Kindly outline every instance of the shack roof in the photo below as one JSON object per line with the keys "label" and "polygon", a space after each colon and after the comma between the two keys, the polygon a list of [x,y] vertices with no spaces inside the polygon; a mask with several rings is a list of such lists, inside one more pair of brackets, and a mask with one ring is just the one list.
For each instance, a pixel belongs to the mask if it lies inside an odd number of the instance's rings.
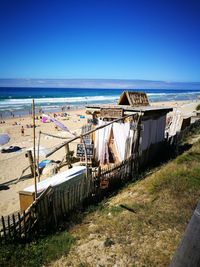
{"label": "shack roof", "polygon": [[148,106],[149,104],[148,98],[146,94],[147,93],[141,92],[136,92],[128,91],[124,91],[121,95],[118,102],[118,105],[126,105],[135,106]]}
{"label": "shack roof", "polygon": [[100,114],[103,117],[122,117],[122,115],[128,115],[137,112],[142,112],[144,115],[155,114],[157,115],[166,114],[174,109],[168,107],[164,107],[150,106],[149,103],[147,95],[143,92],[134,92],[124,91],[121,95],[119,99],[118,104],[106,105],[87,105],[86,107],[86,111],[91,114],[96,113]]}
{"label": "shack roof", "polygon": [[125,115],[137,112],[141,112],[147,115],[147,114],[151,113],[155,113],[159,114],[160,113],[165,114],[172,111],[173,109],[174,108],[167,107],[149,106],[151,105],[145,106],[139,106],[135,107],[128,105],[87,105],[86,107],[86,111],[88,111],[88,113],[98,113],[103,109],[122,109],[124,114]]}

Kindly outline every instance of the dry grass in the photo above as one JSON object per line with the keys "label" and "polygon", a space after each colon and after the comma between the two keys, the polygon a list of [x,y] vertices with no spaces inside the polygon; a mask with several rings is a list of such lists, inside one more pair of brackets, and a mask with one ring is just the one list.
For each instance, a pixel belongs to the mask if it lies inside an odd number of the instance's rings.
{"label": "dry grass", "polygon": [[[175,250],[182,236],[186,226],[191,216],[199,198],[200,192],[200,142],[194,145],[191,149],[145,178],[145,179],[134,184],[130,184],[117,195],[102,205],[94,212],[87,214],[82,224],[75,226],[72,230],[72,234],[79,239],[76,246],[70,253],[68,257],[54,263],[54,266],[115,266],[149,266],[168,266]],[[126,205],[132,208],[135,212],[128,211],[119,206],[121,204]],[[107,239],[112,241],[110,246],[104,245]]]}

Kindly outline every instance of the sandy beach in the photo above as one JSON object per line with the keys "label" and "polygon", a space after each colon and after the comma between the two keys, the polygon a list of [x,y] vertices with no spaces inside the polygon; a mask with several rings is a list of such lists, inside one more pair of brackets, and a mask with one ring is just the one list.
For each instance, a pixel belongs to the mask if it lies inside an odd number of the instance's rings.
{"label": "sandy beach", "polygon": [[[32,148],[33,146],[33,129],[26,126],[32,124],[32,120],[31,116],[26,116],[26,117],[6,119],[4,124],[0,124],[0,133],[7,133],[10,137],[10,142],[1,147],[3,148],[11,146],[18,146],[22,148],[21,151],[9,153],[0,153],[0,216],[4,216],[19,210],[19,196],[18,192],[28,186],[33,184],[33,178],[20,179],[16,184],[16,180],[21,176],[23,169],[29,166],[29,161],[25,156],[27,149]],[[81,126],[87,124],[87,118],[91,117],[85,114],[85,110],[70,110],[65,117],[60,114],[55,118],[62,123],[71,131],[79,134]],[[167,102],[161,102],[151,103],[151,105],[173,107],[175,113],[176,109],[180,110],[183,117],[195,116],[195,109],[198,104],[200,104],[200,100],[195,100],[193,101]],[[44,123],[39,119],[36,122],[36,145],[38,140],[39,131],[55,135],[58,135],[70,138],[73,136],[66,133],[64,135],[62,130],[56,129],[53,122]],[[63,142],[62,140],[42,135],[40,145],[45,149],[50,151],[55,146]],[[63,148],[48,158],[50,159],[55,160],[62,160],[65,154],[65,149]],[[70,150],[75,150],[76,144],[80,141],[78,140],[70,144]],[[25,176],[30,174],[30,168],[23,174]],[[40,161],[46,158],[44,155],[40,155]],[[21,134],[22,125],[24,128],[24,135]],[[83,119],[79,116],[85,117]]]}
{"label": "sandy beach", "polygon": [[[7,119],[4,124],[0,124],[0,133],[7,133],[10,137],[10,142],[1,147],[4,148],[11,146],[18,146],[22,148],[20,151],[9,153],[0,153],[0,174],[1,172],[0,181],[0,215],[7,215],[15,211],[19,210],[19,196],[18,192],[28,186],[33,184],[33,178],[21,179],[16,183],[12,183],[21,176],[23,169],[29,166],[29,162],[25,155],[28,149],[33,147],[33,128],[27,128],[27,125],[32,125],[32,118],[28,115],[27,117]],[[87,116],[84,110],[75,110],[67,112],[68,116],[64,117],[58,115],[56,119],[67,127],[71,132],[80,133],[80,128],[87,123]],[[39,118],[36,122],[36,146],[38,142],[39,131],[63,137],[71,138],[74,136],[67,133],[63,133],[63,131],[55,128],[54,122],[43,123]],[[40,141],[40,147],[45,148],[45,152],[50,150],[57,145],[66,140],[64,140],[42,135]],[[62,160],[65,154],[65,149],[63,148],[48,158],[51,160]],[[79,140],[70,144],[70,150],[74,150]],[[46,158],[43,152],[40,155],[40,161]],[[23,176],[30,175],[30,167],[24,174]],[[24,126],[24,135],[21,134],[21,127]],[[80,118],[80,115],[84,115],[86,118]],[[11,183],[6,184],[11,181]]]}

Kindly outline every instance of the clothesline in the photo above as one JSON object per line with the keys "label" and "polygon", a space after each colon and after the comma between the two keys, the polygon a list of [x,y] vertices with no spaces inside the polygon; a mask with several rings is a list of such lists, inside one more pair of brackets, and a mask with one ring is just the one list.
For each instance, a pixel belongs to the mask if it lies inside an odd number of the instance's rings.
{"label": "clothesline", "polygon": [[40,130],[39,134],[41,134],[51,137],[61,139],[66,139],[64,140],[69,139],[71,138],[69,137],[65,137],[54,135],[47,133],[41,132]]}

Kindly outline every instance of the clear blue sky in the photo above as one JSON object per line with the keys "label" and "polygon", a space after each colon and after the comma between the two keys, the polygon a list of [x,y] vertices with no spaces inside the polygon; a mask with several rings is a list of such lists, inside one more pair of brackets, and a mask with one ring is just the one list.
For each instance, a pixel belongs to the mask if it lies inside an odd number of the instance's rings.
{"label": "clear blue sky", "polygon": [[140,79],[188,82],[193,81],[200,81],[200,0],[159,0],[155,1],[113,0],[67,0],[63,1],[59,0],[0,0],[0,78],[55,78],[84,79],[88,78],[95,79]]}

